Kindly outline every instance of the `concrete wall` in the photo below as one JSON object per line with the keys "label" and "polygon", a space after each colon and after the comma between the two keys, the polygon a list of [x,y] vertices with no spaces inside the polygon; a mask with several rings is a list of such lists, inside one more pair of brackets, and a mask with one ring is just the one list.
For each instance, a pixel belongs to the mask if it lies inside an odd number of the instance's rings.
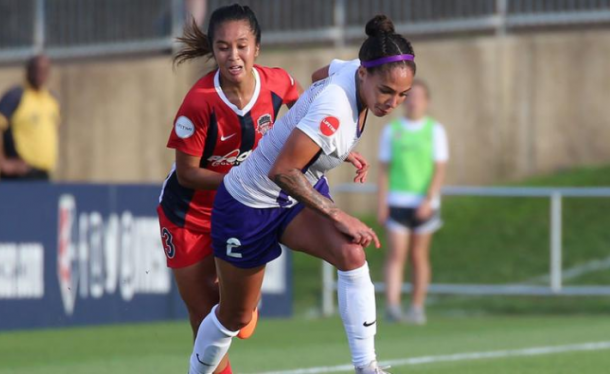
{"label": "concrete wall", "polygon": [[[451,157],[448,178],[449,184],[480,184],[497,183],[577,165],[610,163],[610,68],[610,31],[590,30],[568,32],[513,35],[502,39],[491,36],[415,43],[419,76],[429,82],[432,93],[432,114],[445,125],[450,139]],[[173,155],[165,146],[175,112],[188,88],[204,70],[203,63],[195,63],[173,70],[168,56],[72,62],[64,61],[55,65],[51,86],[62,97],[64,122],[61,131],[61,157],[55,179],[73,181],[150,182],[160,183],[169,169]],[[259,64],[285,67],[306,87],[312,71],[336,57],[351,58],[357,55],[357,47],[338,51],[327,49],[263,50]],[[378,134],[386,120],[370,117],[360,149],[373,162],[376,158]],[[0,67],[0,91],[22,80],[21,67]],[[353,171],[346,167],[331,174],[335,181],[349,181]]]}

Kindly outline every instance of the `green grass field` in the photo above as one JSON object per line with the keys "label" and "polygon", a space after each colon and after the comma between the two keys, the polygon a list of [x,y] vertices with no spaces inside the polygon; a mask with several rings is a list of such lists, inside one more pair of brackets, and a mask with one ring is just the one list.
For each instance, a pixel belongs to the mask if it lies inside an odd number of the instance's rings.
{"label": "green grass field", "polygon": [[[378,354],[381,361],[400,360],[391,373],[492,373],[496,374],[509,373],[555,374],[562,373],[607,373],[610,362],[610,318],[601,317],[503,317],[450,318],[433,316],[427,327],[415,327],[385,324],[380,320],[377,340]],[[190,351],[189,330],[186,322],[112,326],[29,332],[0,333],[0,374],[91,374],[186,373]],[[262,320],[253,339],[246,341],[235,340],[231,351],[234,373],[288,372],[297,369],[349,364],[349,353],[339,318],[313,320]],[[513,350],[541,347],[572,345],[592,342],[607,342],[605,349],[588,351],[574,351],[574,347],[566,352],[523,357],[524,351],[517,356],[479,359],[466,358],[456,362],[435,362],[440,357],[452,354]],[[415,365],[404,360],[433,355],[432,362]]]}
{"label": "green grass field", "polygon": [[[429,299],[429,326],[419,327],[386,324],[380,317],[377,344],[379,360],[395,362],[391,373],[512,374],[610,373],[610,298],[596,297],[477,297],[432,295]],[[436,237],[433,246],[432,257],[435,282],[496,283],[525,282],[548,272],[548,201],[544,199],[451,198],[444,201],[443,213],[446,224]],[[185,322],[108,326],[55,330],[0,333],[0,374],[93,374],[186,373],[191,346],[189,326]],[[295,253],[294,270],[295,320],[262,320],[255,336],[249,341],[235,341],[231,353],[235,373],[265,373],[306,374],[349,371],[335,366],[349,364],[349,352],[339,318],[324,319],[304,318],[319,309],[320,283],[320,261]],[[566,268],[610,256],[610,199],[567,199],[564,203],[564,264]],[[580,169],[525,181],[516,185],[533,186],[610,186],[610,167]],[[570,280],[568,284],[610,285],[610,268]],[[380,280],[384,250],[368,250],[368,257],[374,279]],[[588,350],[584,343],[604,343]],[[379,232],[383,231],[369,218],[365,218]],[[378,297],[378,307],[383,306],[383,298]],[[490,352],[492,357],[482,358]]]}

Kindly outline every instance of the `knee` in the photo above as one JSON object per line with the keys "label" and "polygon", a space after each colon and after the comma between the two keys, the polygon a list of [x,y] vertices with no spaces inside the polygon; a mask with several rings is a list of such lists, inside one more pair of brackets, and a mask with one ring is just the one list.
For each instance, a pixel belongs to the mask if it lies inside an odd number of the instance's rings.
{"label": "knee", "polygon": [[194,329],[198,328],[203,320],[210,312],[213,306],[219,303],[219,295],[217,283],[211,283],[209,284],[202,284],[203,289],[200,289],[201,293],[197,296],[185,301],[191,324]]}
{"label": "knee", "polygon": [[189,319],[192,327],[196,331],[203,320],[210,312],[212,308],[215,304],[211,303],[202,302],[197,305],[187,305],[187,310],[189,315]]}
{"label": "knee", "polygon": [[426,264],[428,261],[428,256],[427,252],[419,250],[412,250],[411,252],[411,256],[410,256],[413,263],[422,264]]}
{"label": "knee", "polygon": [[392,249],[387,252],[386,258],[386,262],[391,265],[399,266],[403,266],[405,262],[406,258],[406,251]]}
{"label": "knee", "polygon": [[339,270],[343,271],[347,271],[356,269],[364,266],[366,261],[366,257],[362,246],[356,244],[348,243],[344,243],[336,250],[335,261],[335,265]]}
{"label": "knee", "polygon": [[244,310],[228,311],[218,310],[218,318],[222,325],[227,329],[231,331],[238,331],[240,330],[249,324],[252,318],[252,310]]}

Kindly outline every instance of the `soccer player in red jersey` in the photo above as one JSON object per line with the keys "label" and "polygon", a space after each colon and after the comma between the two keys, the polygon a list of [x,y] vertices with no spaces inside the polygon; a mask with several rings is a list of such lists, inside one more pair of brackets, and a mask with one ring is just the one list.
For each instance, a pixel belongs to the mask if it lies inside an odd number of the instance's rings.
{"label": "soccer player in red jersey", "polygon": [[[246,159],[275,121],[282,105],[293,106],[302,90],[296,81],[283,69],[260,66],[254,63],[259,53],[261,33],[255,14],[249,7],[236,4],[216,9],[211,15],[207,35],[201,32],[193,21],[179,40],[186,46],[174,57],[178,64],[195,57],[213,57],[219,67],[203,77],[191,88],[178,111],[167,147],[175,149],[175,163],[163,185],[158,208],[161,235],[168,266],[172,269],[180,293],[188,310],[191,326],[195,336],[202,320],[219,301],[219,291],[210,233],[212,207],[216,191],[226,173]],[[232,373],[226,356],[214,373]],[[254,323],[242,330],[243,338],[248,337],[253,331]]]}

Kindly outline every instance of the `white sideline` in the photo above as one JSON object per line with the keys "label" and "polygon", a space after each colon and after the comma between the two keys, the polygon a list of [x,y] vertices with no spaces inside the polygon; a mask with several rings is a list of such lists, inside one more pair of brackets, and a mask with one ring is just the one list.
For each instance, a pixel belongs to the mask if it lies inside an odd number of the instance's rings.
{"label": "white sideline", "polygon": [[[610,349],[610,340],[603,342],[596,342],[568,345],[535,347],[522,349],[481,352],[460,353],[449,355],[426,356],[403,359],[398,359],[380,362],[380,366],[385,366],[390,365],[394,367],[441,362],[466,361],[484,359],[513,357],[524,356],[533,356],[580,351],[592,351]],[[304,368],[290,370],[259,373],[260,374],[315,374],[345,372],[352,371],[354,367],[350,364],[344,365]]]}

